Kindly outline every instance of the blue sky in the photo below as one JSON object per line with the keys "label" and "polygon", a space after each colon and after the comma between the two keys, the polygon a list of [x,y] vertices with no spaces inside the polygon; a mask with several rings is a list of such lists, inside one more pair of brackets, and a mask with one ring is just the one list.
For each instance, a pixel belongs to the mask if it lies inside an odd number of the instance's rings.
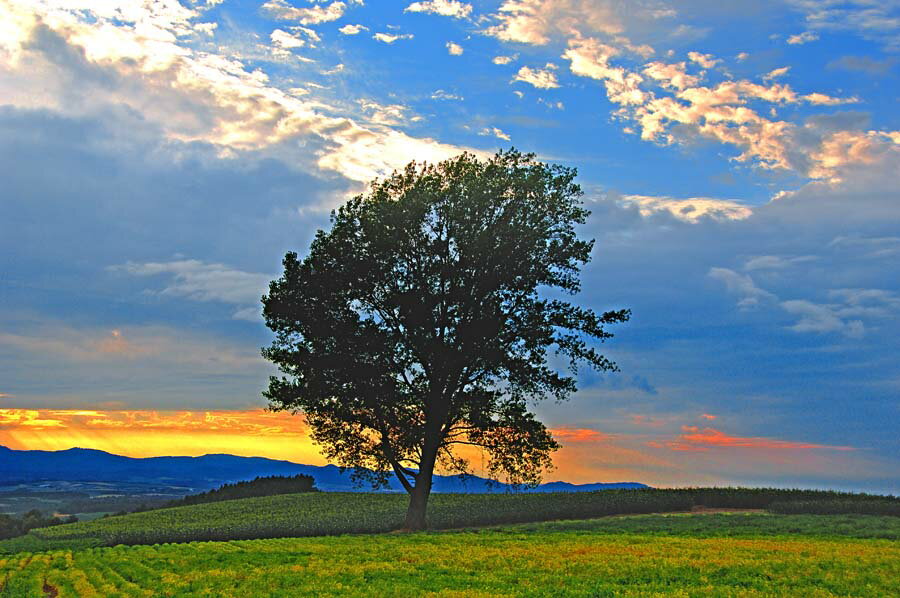
{"label": "blue sky", "polygon": [[0,443],[29,447],[25,421],[57,421],[45,414],[257,410],[269,368],[257,353],[269,340],[257,303],[288,249],[303,253],[316,229],[327,225],[329,211],[372,180],[414,159],[434,161],[468,150],[486,155],[511,146],[577,169],[592,216],[582,232],[598,240],[593,260],[584,273],[582,302],[595,308],[630,307],[635,316],[604,349],[623,368],[621,375],[583,376],[579,395],[566,404],[540,404],[538,411],[568,446],[561,454],[560,475],[579,480],[635,479],[657,484],[702,483],[796,484],[900,492],[900,365],[900,260],[900,116],[899,112],[900,2],[793,0],[744,2],[581,0],[425,1],[189,0],[125,1],[0,0],[0,414]]}

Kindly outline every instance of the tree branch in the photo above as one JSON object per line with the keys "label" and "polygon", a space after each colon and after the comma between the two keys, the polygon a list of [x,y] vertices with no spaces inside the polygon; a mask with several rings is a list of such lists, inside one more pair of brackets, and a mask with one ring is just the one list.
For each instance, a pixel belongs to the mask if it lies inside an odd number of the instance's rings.
{"label": "tree branch", "polygon": [[395,461],[391,460],[391,464],[394,472],[397,477],[406,491],[411,494],[414,488],[406,478],[405,470],[400,466]]}

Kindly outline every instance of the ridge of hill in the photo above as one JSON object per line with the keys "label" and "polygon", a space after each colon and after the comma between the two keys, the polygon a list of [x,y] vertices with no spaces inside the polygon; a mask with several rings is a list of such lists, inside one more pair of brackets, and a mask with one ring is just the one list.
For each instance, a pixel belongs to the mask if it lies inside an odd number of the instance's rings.
{"label": "ridge of hill", "polygon": [[[158,484],[187,487],[197,491],[206,491],[227,483],[249,480],[259,476],[291,476],[299,474],[312,475],[319,490],[348,492],[369,491],[369,488],[353,486],[349,471],[342,472],[336,465],[316,466],[260,457],[245,457],[227,454],[210,454],[196,457],[182,456],[168,456],[137,458],[118,455],[95,449],[73,448],[59,451],[17,450],[0,445],[0,485],[29,484],[46,481],[66,481]],[[476,476],[441,476],[435,475],[433,492],[476,493],[507,492],[511,486]],[[616,489],[648,488],[645,484],[632,482],[577,484],[555,481],[524,491],[531,492],[577,492]],[[395,479],[391,479],[390,492],[402,492],[402,487]]]}

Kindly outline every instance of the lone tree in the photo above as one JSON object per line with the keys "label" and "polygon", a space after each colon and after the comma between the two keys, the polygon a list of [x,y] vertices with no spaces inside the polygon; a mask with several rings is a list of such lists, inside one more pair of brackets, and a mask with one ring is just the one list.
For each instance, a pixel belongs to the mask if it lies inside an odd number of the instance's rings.
{"label": "lone tree", "polygon": [[[594,241],[578,239],[574,225],[584,223],[589,213],[582,207],[575,169],[541,163],[513,149],[482,162],[470,153],[436,164],[410,164],[402,171],[372,183],[368,194],[357,196],[332,213],[330,231],[318,231],[305,260],[290,252],[283,259],[284,272],[263,298],[265,320],[276,336],[262,356],[278,365],[284,376],[271,378],[265,394],[271,409],[302,413],[326,456],[375,486],[386,485],[392,472],[411,496],[404,527],[412,531],[426,528],[426,508],[436,465],[449,472],[466,473],[468,464],[459,451],[460,444],[480,447],[492,479],[502,476],[510,483],[536,485],[557,444],[546,427],[529,411],[528,402],[551,397],[562,400],[576,390],[575,375],[579,362],[603,371],[617,367],[587,343],[611,337],[603,325],[627,321],[628,309],[598,314],[559,299],[579,292],[579,267],[588,262]],[[569,367],[560,372],[548,360],[548,349],[568,359]],[[557,298],[542,298],[540,291],[552,291]]]}

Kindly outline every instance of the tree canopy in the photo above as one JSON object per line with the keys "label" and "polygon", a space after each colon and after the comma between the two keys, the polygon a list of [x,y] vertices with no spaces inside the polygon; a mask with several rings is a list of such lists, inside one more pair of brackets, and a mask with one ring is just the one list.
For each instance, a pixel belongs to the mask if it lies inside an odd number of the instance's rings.
{"label": "tree canopy", "polygon": [[268,295],[263,297],[264,315],[276,338],[262,355],[279,366],[283,375],[271,378],[264,395],[273,409],[303,413],[315,440],[326,456],[378,486],[394,474],[412,497],[405,527],[418,530],[425,526],[425,509],[436,465],[449,473],[469,470],[458,448],[472,445],[484,453],[488,474],[519,484],[536,484],[559,444],[529,409],[530,402],[546,398],[565,399],[576,390],[577,365],[586,364],[598,370],[614,370],[617,366],[591,346],[612,336],[603,326],[628,320],[628,309],[597,313],[562,300],[580,291],[579,269],[589,261],[594,241],[580,239],[575,230],[590,214],[582,207],[575,169],[541,163],[532,155],[509,150],[483,161],[468,153],[437,164],[410,163],[406,168],[370,185],[369,191],[350,200],[332,214],[330,231],[319,230],[303,261],[294,252],[285,255],[283,276],[271,282]]}

